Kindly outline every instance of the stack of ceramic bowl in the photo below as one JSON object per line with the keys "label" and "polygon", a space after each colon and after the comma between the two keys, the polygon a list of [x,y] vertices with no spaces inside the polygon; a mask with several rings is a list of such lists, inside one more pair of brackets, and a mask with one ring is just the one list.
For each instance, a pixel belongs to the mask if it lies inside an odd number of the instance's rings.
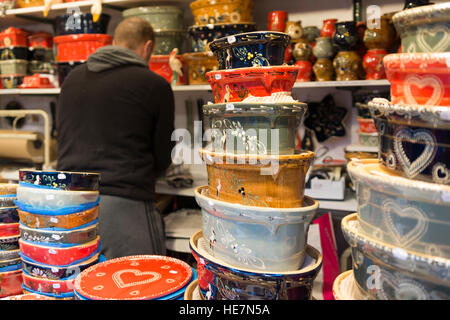
{"label": "stack of ceramic bowl", "polygon": [[19,251],[19,238],[20,234],[19,227],[19,218],[15,204],[17,185],[15,184],[6,184],[2,183],[0,186],[0,298],[16,295],[22,293],[22,264]]}
{"label": "stack of ceramic bowl", "polygon": [[391,84],[391,102],[382,98],[375,98],[368,104],[380,137],[380,160],[366,160],[352,161],[348,166],[348,171],[357,189],[358,213],[346,217],[342,223],[343,233],[352,248],[353,262],[353,276],[360,291],[372,299],[450,299],[450,245],[449,241],[450,221],[448,214],[450,210],[450,100],[450,71],[448,67],[450,43],[446,37],[437,38],[438,31],[447,28],[450,22],[450,2],[436,5],[424,6],[405,10],[394,15],[393,20],[400,34],[403,48],[416,53],[401,53],[388,55],[383,59],[387,77]]}
{"label": "stack of ceramic bowl", "polygon": [[53,44],[53,35],[45,32],[36,32],[38,33],[33,33],[28,36],[29,63],[28,68],[29,73],[32,74],[38,73],[39,74],[50,74],[54,73],[53,66],[54,61]]}
{"label": "stack of ceramic bowl", "polygon": [[220,70],[207,73],[207,78],[213,90],[215,102],[203,106],[204,121],[212,143],[199,152],[207,167],[208,185],[196,188],[195,197],[202,211],[202,229],[194,234],[190,240],[191,251],[197,261],[199,290],[203,299],[214,300],[231,300],[282,299],[302,300],[311,298],[312,282],[321,268],[322,260],[319,252],[306,244],[309,225],[318,207],[318,202],[304,195],[305,176],[315,153],[295,150],[295,133],[307,108],[306,104],[295,101],[290,94],[298,73],[298,66],[283,66],[284,53],[290,41],[290,36],[284,33],[267,31],[240,34],[214,40],[209,46],[218,59]]}
{"label": "stack of ceramic bowl", "polygon": [[57,52],[57,68],[59,85],[61,86],[65,78],[72,69],[81,64],[86,62],[89,55],[93,53],[100,47],[112,44],[112,37],[107,34],[107,28],[110,20],[110,16],[106,14],[101,14],[96,22],[93,21],[93,17],[91,13],[82,13],[76,12],[72,14],[68,13],[56,17],[55,26],[55,36],[53,40],[56,46]]}
{"label": "stack of ceramic bowl", "polygon": [[0,48],[1,52],[0,61],[0,70],[2,85],[3,88],[8,89],[16,88],[23,82],[23,78],[27,75],[28,69],[28,58],[29,54],[28,49],[28,32],[18,28],[10,27],[0,32]]}
{"label": "stack of ceramic bowl", "polygon": [[81,271],[102,259],[99,254],[101,246],[98,230],[99,192],[99,174],[87,173],[53,172],[19,170],[19,184],[16,203],[20,220],[20,253],[23,265],[23,287],[25,293],[36,293],[60,299],[74,299],[73,286],[74,279]]}
{"label": "stack of ceramic bowl", "polygon": [[76,278],[74,285],[74,292],[77,300],[183,300],[186,290],[191,283],[197,280],[197,274],[195,270],[186,263],[178,259],[166,256],[152,255],[138,255],[117,258],[99,263],[81,272]]}
{"label": "stack of ceramic bowl", "polygon": [[196,0],[189,5],[194,16],[194,25],[189,27],[188,31],[191,41],[191,52],[183,55],[184,60],[186,61],[188,76],[188,84],[208,84],[205,74],[218,69],[217,60],[209,49],[209,44],[216,39],[229,36],[236,34],[256,31],[256,25],[253,20],[253,16],[254,0]]}

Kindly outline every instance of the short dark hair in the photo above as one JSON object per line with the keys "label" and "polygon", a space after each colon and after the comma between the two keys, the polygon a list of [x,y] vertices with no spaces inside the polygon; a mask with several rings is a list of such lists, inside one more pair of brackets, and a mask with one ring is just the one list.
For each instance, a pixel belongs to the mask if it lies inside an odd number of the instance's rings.
{"label": "short dark hair", "polygon": [[117,44],[126,47],[130,49],[135,50],[141,45],[149,40],[155,43],[155,37],[153,29],[151,25],[147,20],[137,17],[131,17],[125,19],[119,23],[115,30],[114,35],[114,39]]}

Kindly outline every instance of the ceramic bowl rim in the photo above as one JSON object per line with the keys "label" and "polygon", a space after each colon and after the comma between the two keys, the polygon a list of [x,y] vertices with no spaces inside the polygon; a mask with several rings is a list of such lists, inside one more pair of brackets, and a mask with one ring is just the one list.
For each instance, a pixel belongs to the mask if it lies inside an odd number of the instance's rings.
{"label": "ceramic bowl rim", "polygon": [[25,174],[29,173],[48,174],[59,174],[59,173],[71,175],[94,176],[98,176],[99,178],[101,174],[100,173],[88,172],[82,172],[62,171],[54,171],[38,170],[20,169],[19,172],[23,172]]}
{"label": "ceramic bowl rim", "polygon": [[[342,282],[349,277],[353,278],[354,285],[356,286],[356,285],[353,273],[353,269],[351,269],[343,272],[338,275],[335,279],[333,283],[332,292],[333,290],[333,296],[334,296],[336,300],[345,300],[342,298],[344,298],[342,293],[341,286]],[[339,295],[339,298],[335,297]],[[359,287],[358,290],[360,290]]]}
{"label": "ceramic bowl rim", "polygon": [[86,243],[81,244],[68,247],[57,247],[47,244],[49,243],[32,242],[34,241],[25,240],[22,238],[19,239],[19,243],[23,243],[26,245],[40,248],[41,249],[53,249],[56,251],[64,252],[69,252],[74,249],[78,249],[82,248],[91,247],[96,245],[100,245],[101,242],[100,235],[96,235],[98,236],[94,239]]}
{"label": "ceramic bowl rim", "polygon": [[[256,72],[261,71],[261,73],[264,72],[273,70],[276,71],[280,71],[280,69],[282,69],[281,71],[300,70],[300,67],[299,67],[295,65],[275,65],[273,66],[249,67],[246,67],[234,69],[226,69],[210,71],[205,74],[205,76],[211,75],[211,77],[215,74],[231,73],[238,72],[249,72],[251,71]],[[236,78],[236,82],[237,81],[243,80],[243,79]]]}
{"label": "ceramic bowl rim", "polygon": [[[233,43],[228,43],[228,37],[241,37],[244,35],[255,35],[274,34],[280,36],[281,40],[278,41],[285,42],[289,43],[292,39],[290,35],[284,32],[274,31],[253,31],[251,32],[247,32],[235,34],[215,39],[210,44],[210,49],[213,51],[220,51],[228,47],[233,47],[245,45],[254,41],[259,42],[263,41],[268,43],[272,41],[269,39],[257,39],[244,42],[237,41]],[[224,42],[226,44],[221,44]]]}
{"label": "ceramic bowl rim", "polygon": [[57,44],[65,43],[69,42],[80,41],[111,40],[114,38],[110,35],[106,34],[91,33],[88,33],[84,34],[70,34],[55,36],[53,39],[54,43]]}
{"label": "ceramic bowl rim", "polygon": [[239,101],[237,102],[230,102],[226,103],[224,102],[220,103],[216,103],[206,104],[202,107],[205,107],[210,108],[231,105],[230,104],[239,106],[244,106],[246,105],[254,107],[271,106],[289,106],[289,105],[293,107],[305,108],[308,106],[307,103],[301,102],[254,102],[250,101],[250,102]]}
{"label": "ceramic bowl rim", "polygon": [[450,122],[450,106],[443,106],[439,105],[435,106],[431,105],[414,104],[398,103],[394,103],[384,98],[375,98],[368,102],[367,106],[369,109],[373,109],[387,111],[393,111],[387,114],[385,113],[379,116],[381,117],[395,113],[399,114],[400,111],[403,115],[407,112],[414,114],[429,113],[439,115],[440,120],[447,122]]}
{"label": "ceramic bowl rim", "polygon": [[213,24],[195,25],[190,26],[187,28],[188,32],[192,32],[205,31],[207,30],[195,30],[198,29],[206,29],[209,31],[213,31],[217,29],[218,28],[222,27],[222,29],[226,29],[226,26],[229,26],[233,28],[236,26],[247,26],[252,25],[256,27],[256,23],[254,22],[239,22],[237,23],[217,23]]}
{"label": "ceramic bowl rim", "polygon": [[210,156],[214,158],[218,157],[227,158],[233,158],[233,162],[234,161],[239,158],[245,158],[246,162],[249,160],[254,160],[258,161],[262,159],[269,160],[291,162],[306,160],[312,161],[316,154],[312,151],[306,150],[298,150],[302,153],[292,154],[274,154],[261,155],[249,154],[242,154],[227,152],[220,152],[208,150],[205,147],[199,150],[201,158]]}
{"label": "ceramic bowl rim", "polygon": [[216,265],[220,266],[229,270],[236,271],[240,273],[247,273],[260,274],[271,277],[282,276],[294,276],[299,275],[316,270],[319,271],[323,262],[323,258],[319,251],[311,245],[307,244],[305,248],[306,254],[314,260],[315,260],[314,264],[298,270],[285,272],[281,272],[275,271],[275,272],[255,270],[246,268],[237,267],[222,261],[216,258],[209,254],[207,258],[202,254],[200,254],[197,245],[199,239],[203,237],[203,231],[200,229],[191,236],[189,242],[190,249],[197,255],[202,258]]}
{"label": "ceramic bowl rim", "polygon": [[[450,58],[450,52],[426,52],[408,53],[402,52],[404,53],[392,53],[388,54],[383,57],[383,63],[385,66],[386,71],[393,70],[399,70],[404,73],[411,72],[409,66],[405,66],[399,65],[402,63],[408,64],[409,63],[424,64],[441,63],[447,65],[447,62]],[[447,70],[441,70],[444,75],[450,73],[449,67]],[[423,69],[426,71],[423,73],[432,73],[436,69],[429,70]],[[395,63],[396,62],[399,64],[393,66],[391,64]]]}
{"label": "ceramic bowl rim", "polygon": [[[441,18],[437,21],[450,21],[450,2],[442,2],[444,3],[433,4],[422,6],[412,8],[399,11],[392,16],[392,20],[396,28],[401,32],[413,26],[420,24],[425,24],[425,18],[428,23],[433,21],[436,17],[433,17],[430,22],[430,16],[433,12],[435,14],[441,10],[446,11],[438,14],[437,18]],[[405,24],[401,23],[402,19],[407,19],[409,23]],[[444,20],[440,19],[444,18]]]}
{"label": "ceramic bowl rim", "polygon": [[[122,13],[123,17],[127,17],[130,16],[129,12],[137,12],[132,16],[151,14],[159,14],[168,12],[171,13],[183,13],[184,11],[180,8],[178,6],[172,5],[157,5],[153,6],[141,6],[130,8],[125,9]],[[163,9],[161,11],[157,11],[161,9]]]}
{"label": "ceramic bowl rim", "polygon": [[[225,5],[231,4],[237,2],[234,0],[216,0],[212,3],[211,4],[212,0],[197,0],[190,3],[191,10],[195,10],[207,7]],[[246,2],[253,3],[253,0],[237,0],[239,1],[238,3]]]}
{"label": "ceramic bowl rim", "polygon": [[[19,229],[20,231],[24,230],[25,231],[30,230],[41,233],[45,234],[46,233],[52,233],[69,234],[72,232],[83,232],[88,231],[94,229],[99,229],[99,224],[98,222],[96,223],[85,227],[80,229],[72,230],[68,229],[58,230],[52,230],[40,228],[33,228],[21,223],[19,223]],[[47,242],[43,242],[41,243],[45,243]]]}

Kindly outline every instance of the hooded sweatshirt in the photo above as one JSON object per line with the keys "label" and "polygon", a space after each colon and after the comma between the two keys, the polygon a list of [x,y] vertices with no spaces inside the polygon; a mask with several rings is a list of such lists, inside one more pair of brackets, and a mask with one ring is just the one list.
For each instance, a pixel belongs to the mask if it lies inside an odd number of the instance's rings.
{"label": "hooded sweatshirt", "polygon": [[58,133],[58,170],[89,172],[97,172],[101,174],[100,193],[139,200],[155,200],[155,179],[171,164],[171,151],[174,145],[170,138],[174,128],[174,98],[170,84],[163,78],[149,70],[148,65],[141,57],[131,50],[116,46],[107,46],[99,49],[89,57],[87,62],[73,69],[65,79],[59,95],[56,122]]}

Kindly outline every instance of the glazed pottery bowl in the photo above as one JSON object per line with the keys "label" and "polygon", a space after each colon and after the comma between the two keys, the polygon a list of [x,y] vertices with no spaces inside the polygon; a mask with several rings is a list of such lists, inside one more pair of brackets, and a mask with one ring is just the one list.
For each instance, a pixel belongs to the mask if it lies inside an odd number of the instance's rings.
{"label": "glazed pottery bowl", "polygon": [[342,273],[334,280],[333,285],[333,295],[336,300],[366,300],[370,297],[361,291],[356,284],[353,274],[353,270],[349,270]]}
{"label": "glazed pottery bowl", "polygon": [[181,53],[184,48],[184,41],[186,38],[186,32],[183,30],[155,30],[155,40],[156,44],[153,53],[156,55],[169,55],[174,48],[177,48]]}
{"label": "glazed pottery bowl", "polygon": [[358,130],[359,142],[361,145],[371,147],[379,147],[379,134],[375,132],[376,133],[369,133]]}
{"label": "glazed pottery bowl", "polygon": [[361,233],[389,245],[394,246],[420,254],[441,257],[448,259],[450,255],[450,247],[448,241],[450,218],[448,214],[450,205],[446,198],[450,191],[450,187],[434,183],[420,182],[405,178],[386,169],[376,159],[351,161],[347,166],[347,170],[356,188],[358,199],[358,208],[360,228]]}
{"label": "glazed pottery bowl", "polygon": [[272,272],[297,270],[304,262],[307,235],[311,221],[318,208],[318,202],[309,197],[305,197],[303,207],[283,209],[248,206],[217,200],[207,185],[196,189],[195,196],[198,205],[202,208],[203,228],[203,235],[209,242],[206,250],[217,259],[240,268],[251,268],[256,270]]}
{"label": "glazed pottery bowl", "polygon": [[248,23],[253,21],[253,16],[254,0],[198,0],[189,4],[194,17],[195,25],[200,25],[224,23]]}
{"label": "glazed pottery bowl", "polygon": [[0,223],[0,237],[5,237],[16,236],[19,232],[19,223]]}
{"label": "glazed pottery bowl", "polygon": [[47,209],[52,210],[57,209],[61,209],[79,206],[97,202],[99,199],[99,191],[69,191],[50,188],[42,188],[40,187],[20,185],[17,191],[17,201],[22,204],[36,208]]}
{"label": "glazed pottery bowl", "polygon": [[368,104],[380,134],[381,162],[385,167],[407,178],[443,184],[450,185],[450,144],[450,111],[448,107],[392,104],[388,100],[381,98],[375,98]]}
{"label": "glazed pottery bowl", "polygon": [[0,251],[6,251],[15,250],[19,249],[19,245],[18,241],[20,236],[18,235],[16,236],[0,237]]}
{"label": "glazed pottery bowl", "polygon": [[73,35],[67,35],[54,37],[54,41],[57,47],[57,53],[58,51],[57,59],[59,63],[66,62],[76,62],[87,61],[89,55],[95,52],[98,48],[112,44],[112,38],[110,35],[102,34],[75,34]]}
{"label": "glazed pottery bowl", "polygon": [[192,52],[204,52],[209,50],[209,43],[216,39],[240,33],[244,33],[249,32],[256,31],[256,23],[221,23],[221,24],[195,25],[188,28],[188,31],[191,41]]}
{"label": "glazed pottery bowl", "polygon": [[1,207],[0,205],[0,223],[15,223],[19,222],[19,217],[17,212],[17,208],[15,206],[7,207]]}
{"label": "glazed pottery bowl", "polygon": [[64,190],[81,191],[97,191],[99,188],[100,174],[96,173],[74,172],[64,171],[51,171],[29,170],[19,170],[19,183],[25,186],[29,184]]}
{"label": "glazed pottery bowl", "polygon": [[8,195],[0,195],[0,210],[4,208],[14,207],[15,205],[15,203],[14,203],[17,198],[16,195],[10,195],[6,194]]}
{"label": "glazed pottery bowl", "polygon": [[3,47],[19,46],[23,47],[27,47],[28,45],[28,37],[29,33],[19,28],[11,27],[4,29],[0,34],[0,46]]}
{"label": "glazed pottery bowl", "polygon": [[448,300],[450,296],[450,260],[426,255],[422,255],[397,247],[392,246],[364,235],[360,231],[361,227],[356,214],[345,216],[342,222],[342,229],[345,240],[349,243],[352,249],[353,267],[354,277],[359,288],[373,299],[382,300],[428,300],[441,299]]}
{"label": "glazed pottery bowl", "polygon": [[4,76],[0,76],[2,87],[2,89],[10,89],[19,88],[19,87],[23,82],[25,75],[2,75]]}
{"label": "glazed pottery bowl", "polygon": [[440,53],[403,53],[386,55],[383,60],[387,78],[391,84],[391,97],[392,103],[398,104],[450,106],[450,69],[447,64],[450,58],[450,52],[444,52]]}
{"label": "glazed pottery bowl", "polygon": [[401,11],[397,13],[392,17],[395,27],[401,38],[402,51],[407,53],[420,52],[443,52],[450,51],[450,3],[446,2],[433,5],[422,6]]}
{"label": "glazed pottery bowl", "polygon": [[206,78],[211,86],[214,95],[215,103],[239,102],[249,97],[263,97],[270,96],[274,93],[281,92],[291,93],[294,84],[300,68],[293,66],[274,66],[272,67],[258,67],[242,68],[231,70],[223,70],[208,72]]}
{"label": "glazed pottery bowl", "polygon": [[9,297],[7,296],[17,295],[22,293],[22,270],[22,269],[4,272],[0,272],[0,298]]}
{"label": "glazed pottery bowl", "polygon": [[0,261],[5,261],[9,260],[20,259],[20,250],[18,249],[14,249],[16,250],[0,250]]}
{"label": "glazed pottery bowl", "polygon": [[303,206],[305,179],[306,174],[313,160],[314,153],[309,151],[299,151],[292,155],[269,155],[265,156],[251,155],[240,155],[211,152],[203,149],[199,152],[206,163],[210,196],[215,199],[227,202],[260,207],[281,208],[297,208]]}
{"label": "glazed pottery bowl", "polygon": [[3,300],[55,300],[55,299],[50,297],[39,294],[31,293],[27,293],[29,294],[21,294],[7,297],[2,299]]}
{"label": "glazed pottery bowl", "polygon": [[23,286],[28,289],[31,289],[32,292],[44,293],[48,293],[53,294],[59,296],[63,296],[66,294],[73,294],[74,279],[60,280],[54,280],[41,278],[33,276],[29,274],[25,271],[23,271]]}
{"label": "glazed pottery bowl", "polygon": [[29,51],[28,47],[22,47],[16,46],[14,47],[6,47],[0,48],[0,60],[28,60],[29,55]]}
{"label": "glazed pottery bowl", "polygon": [[372,118],[367,118],[357,117],[357,120],[360,126],[360,132],[365,133],[377,133],[377,130],[375,126],[374,121]]}
{"label": "glazed pottery bowl", "polygon": [[236,102],[232,103],[208,104],[203,106],[203,113],[205,124],[205,128],[209,128],[212,142],[211,144],[212,150],[220,152],[227,152],[243,154],[256,154],[260,155],[277,154],[293,154],[295,147],[295,136],[304,114],[307,108],[306,104],[298,102],[290,102],[286,103],[280,102]]}
{"label": "glazed pottery bowl", "polygon": [[171,68],[169,63],[170,55],[152,55],[149,62],[149,67],[152,71],[166,79],[169,83],[174,84],[185,85],[187,77],[186,74],[186,64],[182,55],[177,55],[176,57],[180,62],[182,66],[181,69],[184,74],[177,74],[176,80],[174,77],[174,72]]}
{"label": "glazed pottery bowl", "polygon": [[4,60],[0,61],[0,74],[3,75],[26,75],[28,70],[28,61],[26,60],[19,60],[15,59],[17,60]]}
{"label": "glazed pottery bowl", "polygon": [[152,26],[154,30],[179,30],[183,29],[183,19],[184,13],[182,9],[175,6],[168,6],[156,6],[140,7],[124,10],[122,14],[125,19],[131,17],[138,17],[144,19],[149,22]]}
{"label": "glazed pottery bowl", "polygon": [[202,231],[199,231],[190,238],[190,248],[193,255],[197,262],[198,278],[200,291],[205,300],[310,300],[312,292],[312,284],[322,265],[322,257],[318,251],[310,246],[306,246],[306,257],[302,267],[297,270],[286,272],[263,272],[250,268],[238,268],[210,255],[207,250],[208,242],[204,239]]}
{"label": "glazed pottery bowl", "polygon": [[68,14],[60,15],[55,18],[55,36],[59,36],[73,34],[106,34],[108,25],[111,18],[108,14],[101,14],[98,21],[94,23],[93,18],[91,13],[76,13],[72,14]]}
{"label": "glazed pottery bowl", "polygon": [[18,184],[12,183],[0,183],[0,195],[11,195],[16,194]]}
{"label": "glazed pottery bowl", "polygon": [[268,32],[255,32],[243,33],[217,39],[210,43],[210,49],[217,56],[219,64],[219,69],[230,69],[248,67],[274,66],[283,64],[285,51],[291,40],[290,36],[284,33],[266,31]]}
{"label": "glazed pottery bowl", "polygon": [[216,57],[210,52],[198,52],[196,53],[187,53],[183,54],[183,58],[186,63],[188,75],[188,84],[192,85],[199,84],[208,84],[208,81],[206,79],[206,73],[212,71],[218,70],[218,65]]}

